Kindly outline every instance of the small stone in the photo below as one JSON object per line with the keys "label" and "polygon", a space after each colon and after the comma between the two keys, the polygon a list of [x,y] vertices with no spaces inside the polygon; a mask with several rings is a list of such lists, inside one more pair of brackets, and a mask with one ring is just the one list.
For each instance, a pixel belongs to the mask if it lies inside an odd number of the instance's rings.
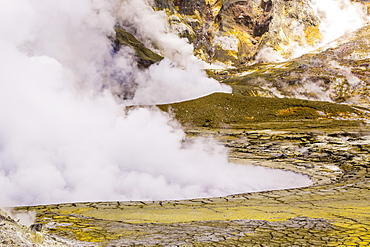
{"label": "small stone", "polygon": [[35,223],[37,224],[32,224],[30,227],[31,230],[35,232],[41,232],[43,227],[44,226],[40,223]]}

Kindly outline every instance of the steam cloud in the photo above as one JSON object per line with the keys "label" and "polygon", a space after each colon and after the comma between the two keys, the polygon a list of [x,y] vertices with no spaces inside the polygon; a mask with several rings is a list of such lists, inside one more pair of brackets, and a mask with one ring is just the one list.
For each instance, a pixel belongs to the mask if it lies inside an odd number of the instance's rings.
{"label": "steam cloud", "polygon": [[[189,45],[167,33],[163,13],[151,11],[143,1],[71,0],[6,0],[0,9],[0,140],[0,205],[22,205],[79,201],[118,200],[152,200],[218,196],[249,191],[304,186],[310,183],[309,179],[296,174],[228,163],[226,149],[212,140],[201,139],[186,143],[184,132],[170,116],[158,110],[146,108],[126,109],[125,104],[175,101],[197,97],[217,91],[229,91],[218,83],[206,77],[200,68],[202,64],[191,55]],[[159,44],[158,50],[168,58],[146,71],[139,71],[134,65],[133,52],[129,49],[123,49],[113,57],[110,53],[111,47],[108,37],[113,34],[113,26],[118,23],[136,28],[132,30],[149,45],[153,43]],[[135,96],[131,102],[119,101],[108,88],[114,86],[114,79],[110,76],[117,71],[129,82],[134,81],[138,86]]]}
{"label": "steam cloud", "polygon": [[348,32],[353,31],[365,25],[368,20],[366,10],[362,4],[358,3],[353,3],[349,0],[311,0],[311,4],[313,9],[320,20],[320,28],[323,35],[323,40],[320,45],[325,45],[332,41],[333,41]]}

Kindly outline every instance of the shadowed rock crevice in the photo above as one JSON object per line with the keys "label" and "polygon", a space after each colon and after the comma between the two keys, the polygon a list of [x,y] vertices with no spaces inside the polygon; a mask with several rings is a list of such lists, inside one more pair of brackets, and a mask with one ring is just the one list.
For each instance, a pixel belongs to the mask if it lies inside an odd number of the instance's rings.
{"label": "shadowed rock crevice", "polygon": [[[226,26],[226,28],[231,28],[235,27],[235,24],[245,32],[249,34],[253,37],[259,37],[268,32],[270,24],[272,20],[272,13],[273,5],[271,0],[266,2],[262,1],[260,6],[257,10],[253,8],[252,2],[248,1],[238,1],[231,3],[225,7],[221,8],[219,20],[225,19],[225,24],[220,21],[221,26]],[[233,20],[233,22],[226,21],[231,17]]]}

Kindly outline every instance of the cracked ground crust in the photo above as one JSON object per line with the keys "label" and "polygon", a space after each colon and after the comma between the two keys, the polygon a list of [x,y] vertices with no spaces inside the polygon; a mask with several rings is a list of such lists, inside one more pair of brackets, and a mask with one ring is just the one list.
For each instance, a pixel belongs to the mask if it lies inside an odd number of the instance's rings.
{"label": "cracked ground crust", "polygon": [[[369,165],[370,161],[369,146],[369,133],[362,125],[361,130],[349,128],[327,132],[320,130],[285,131],[248,131],[237,129],[198,129],[188,130],[188,136],[210,135],[215,136],[230,149],[230,156],[233,161],[253,162],[260,165],[304,172],[312,176],[315,182],[313,186],[305,188],[249,193],[218,198],[200,199],[177,201],[139,202],[107,202],[66,204],[17,208],[18,211],[37,211],[37,222],[46,224],[46,232],[66,238],[90,243],[85,245],[110,246],[275,246],[370,246],[370,186]],[[337,169],[327,169],[333,164],[342,166],[339,173]],[[296,147],[304,147],[308,154],[297,152]]]}

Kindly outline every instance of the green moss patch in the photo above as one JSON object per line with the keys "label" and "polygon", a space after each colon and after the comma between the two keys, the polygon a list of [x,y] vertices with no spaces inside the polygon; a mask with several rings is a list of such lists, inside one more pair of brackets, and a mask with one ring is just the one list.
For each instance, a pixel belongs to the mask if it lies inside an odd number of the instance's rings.
{"label": "green moss patch", "polygon": [[[164,111],[169,111],[173,112],[176,118],[184,125],[189,125],[195,127],[220,127],[241,126],[245,128],[253,128],[254,125],[264,122],[272,122],[279,123],[286,126],[287,122],[297,122],[314,120],[313,124],[320,124],[324,123],[330,127],[334,127],[339,123],[334,120],[337,118],[345,118],[355,120],[361,116],[361,112],[350,106],[346,105],[318,101],[314,101],[286,98],[251,97],[233,94],[216,93],[204,97],[189,101],[158,106]],[[347,124],[361,124],[357,121],[348,121]]]}

